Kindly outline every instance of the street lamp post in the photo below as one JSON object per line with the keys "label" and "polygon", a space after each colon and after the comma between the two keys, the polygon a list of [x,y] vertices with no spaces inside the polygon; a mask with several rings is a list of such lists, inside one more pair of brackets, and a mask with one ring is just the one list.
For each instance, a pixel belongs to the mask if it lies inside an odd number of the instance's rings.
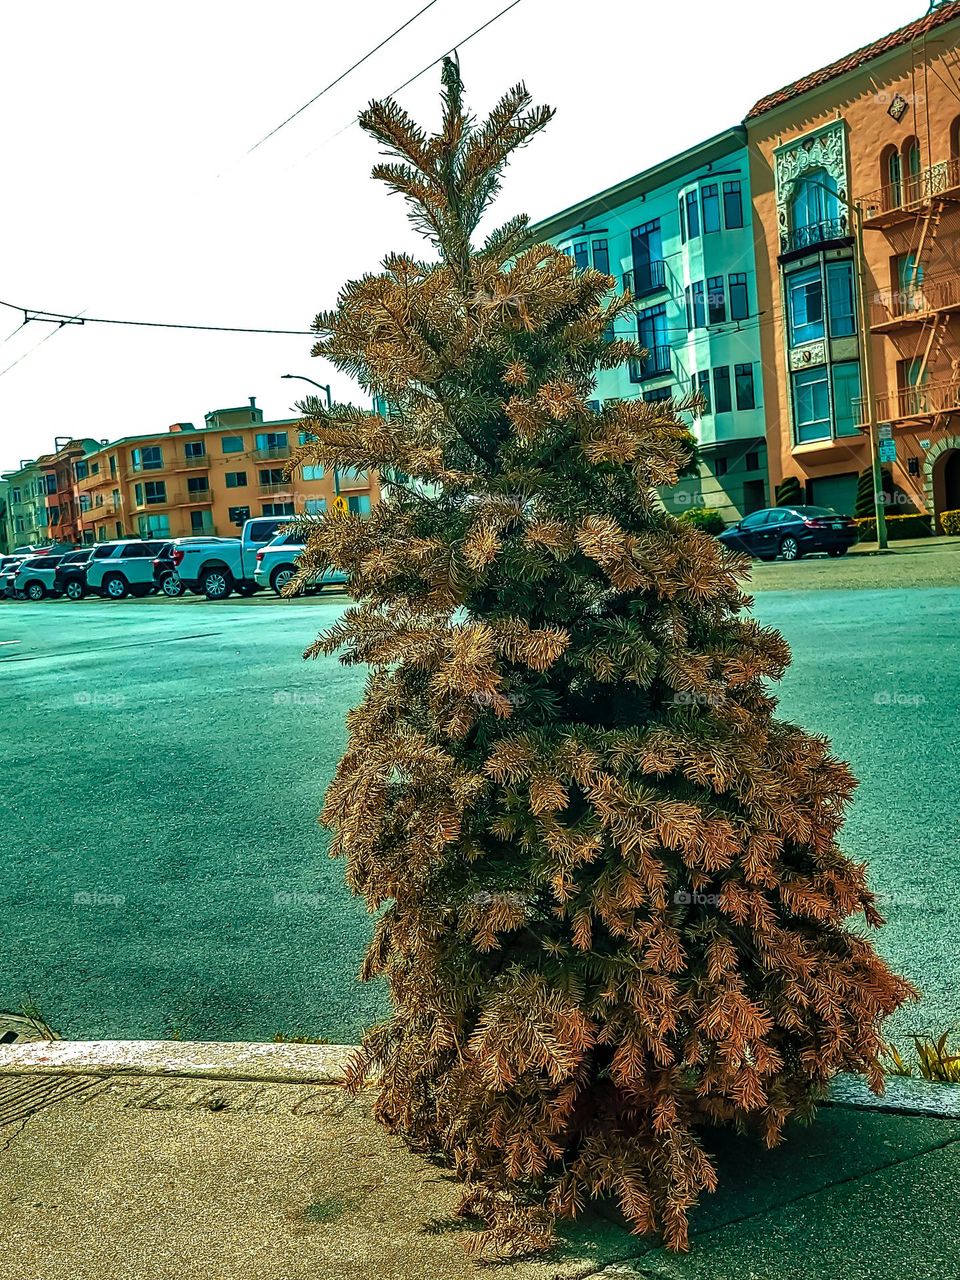
{"label": "street lamp post", "polygon": [[325,392],[328,410],[332,409],[332,400],[331,389],[328,384],[321,384],[310,378],[303,375],[298,375],[286,374],[280,376],[284,379],[293,379],[305,381]]}

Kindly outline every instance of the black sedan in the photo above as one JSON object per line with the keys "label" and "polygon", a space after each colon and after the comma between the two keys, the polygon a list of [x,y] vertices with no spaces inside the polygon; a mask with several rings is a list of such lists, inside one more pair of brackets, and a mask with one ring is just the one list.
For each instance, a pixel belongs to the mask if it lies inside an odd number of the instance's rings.
{"label": "black sedan", "polygon": [[812,506],[767,508],[750,514],[718,535],[719,541],[732,550],[748,553],[762,560],[773,561],[779,554],[786,560],[796,560],[807,553],[824,552],[831,556],[842,556],[858,538],[858,529],[854,520],[826,507]]}

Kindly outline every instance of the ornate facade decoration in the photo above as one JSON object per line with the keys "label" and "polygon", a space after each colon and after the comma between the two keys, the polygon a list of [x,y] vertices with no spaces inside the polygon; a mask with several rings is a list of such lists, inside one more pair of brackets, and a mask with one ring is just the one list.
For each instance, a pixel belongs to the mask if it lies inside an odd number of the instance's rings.
{"label": "ornate facade decoration", "polygon": [[791,372],[806,368],[826,364],[826,343],[822,340],[818,340],[799,347],[792,348],[789,353]]}
{"label": "ornate facade decoration", "polygon": [[[839,205],[844,209],[848,200],[848,186],[846,152],[846,127],[844,121],[838,120],[812,134],[794,139],[778,148],[775,154],[775,173],[779,231],[782,245],[786,248],[790,236],[789,211],[796,182],[810,171],[823,170],[836,182]],[[842,220],[846,223],[845,211]]]}

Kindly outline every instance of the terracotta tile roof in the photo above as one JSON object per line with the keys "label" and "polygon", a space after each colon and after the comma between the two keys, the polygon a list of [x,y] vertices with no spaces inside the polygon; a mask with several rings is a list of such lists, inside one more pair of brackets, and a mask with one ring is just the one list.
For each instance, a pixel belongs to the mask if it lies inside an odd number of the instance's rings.
{"label": "terracotta tile roof", "polygon": [[919,19],[899,28],[895,31],[759,100],[747,114],[746,120],[753,119],[768,111],[853,70],[866,62],[906,44],[932,30],[960,18],[960,1],[949,0],[941,6]]}

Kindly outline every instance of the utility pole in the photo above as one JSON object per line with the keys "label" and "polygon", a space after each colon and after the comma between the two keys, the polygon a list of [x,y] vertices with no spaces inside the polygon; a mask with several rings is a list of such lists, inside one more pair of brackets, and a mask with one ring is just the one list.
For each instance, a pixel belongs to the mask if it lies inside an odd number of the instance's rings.
{"label": "utility pole", "polygon": [[866,307],[865,264],[862,211],[859,205],[848,200],[847,207],[856,224],[856,267],[858,287],[858,300],[861,317],[863,384],[872,475],[876,530],[879,553],[888,550],[888,541],[884,507],[883,478],[877,443],[877,426],[874,409],[874,386],[872,364],[872,346],[869,319]]}

